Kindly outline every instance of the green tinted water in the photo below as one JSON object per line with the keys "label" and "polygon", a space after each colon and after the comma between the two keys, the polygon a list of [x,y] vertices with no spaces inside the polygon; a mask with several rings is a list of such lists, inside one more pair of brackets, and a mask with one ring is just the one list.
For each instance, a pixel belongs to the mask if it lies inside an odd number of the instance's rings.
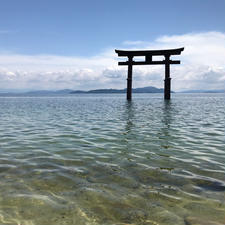
{"label": "green tinted water", "polygon": [[224,122],[225,96],[218,94],[186,95],[174,94],[170,102],[164,101],[162,95],[150,94],[135,95],[132,102],[126,102],[124,95],[76,95],[69,97],[0,97],[0,224],[24,225],[103,224],[177,225],[204,224],[213,225],[225,224],[225,147]]}

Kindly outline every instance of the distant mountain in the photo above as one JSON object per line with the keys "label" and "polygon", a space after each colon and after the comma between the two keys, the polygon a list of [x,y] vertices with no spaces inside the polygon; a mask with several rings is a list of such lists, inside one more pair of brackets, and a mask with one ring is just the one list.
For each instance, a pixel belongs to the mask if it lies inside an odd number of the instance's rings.
{"label": "distant mountain", "polygon": [[105,93],[110,93],[108,94],[113,93],[125,93],[126,91],[126,89],[120,89],[122,90],[116,89],[97,89],[95,90],[91,90],[86,92],[86,93],[91,94],[92,93],[96,94],[100,93],[98,94]]}
{"label": "distant mountain", "polygon": [[64,89],[55,91],[49,90],[34,90],[30,91],[29,89],[29,91],[23,90],[25,91],[19,90],[20,91],[12,90],[7,91],[3,90],[1,91],[0,89],[0,96],[38,96],[55,95],[62,95],[69,94],[74,90],[68,89]]}
{"label": "distant mountain", "polygon": [[68,89],[63,89],[61,90],[54,91],[48,90],[40,90],[25,92],[25,94],[32,95],[41,95],[56,94],[68,94],[72,92],[74,90]]}
{"label": "distant mountain", "polygon": [[[28,90],[21,91],[23,90],[16,90],[4,89],[0,90],[0,96],[47,96],[45,95],[52,96],[59,95],[80,94],[100,94],[102,93],[107,94],[126,93],[126,88],[124,89],[98,89],[86,91],[80,90],[65,89],[59,90],[36,90],[32,91]],[[158,88],[150,86],[146,87],[138,88],[133,88],[132,91],[134,93],[163,93],[165,89],[161,88]],[[189,90],[177,92],[178,93],[225,93],[225,90],[221,89],[222,90]],[[173,93],[175,92],[170,91]]]}
{"label": "distant mountain", "polygon": [[[126,93],[126,89],[95,89],[97,90],[83,91],[72,91],[71,94],[77,94],[84,93],[89,94],[94,93],[92,94],[105,93],[110,93],[108,94],[117,93]],[[164,91],[165,90],[161,88],[157,88],[150,86],[149,87],[137,88],[133,88],[132,91],[134,93],[163,93]]]}
{"label": "distant mountain", "polygon": [[150,86],[146,87],[140,88],[136,88],[132,90],[134,94],[135,93],[163,93],[164,91],[164,89],[162,88],[158,88]]}
{"label": "distant mountain", "polygon": [[11,93],[11,94],[14,93],[24,93],[32,90],[28,89],[0,89],[0,94],[4,93],[2,94]]}
{"label": "distant mountain", "polygon": [[[61,90],[53,90],[55,91],[49,90],[42,90],[26,91],[22,92],[21,90],[17,92],[16,91],[12,91],[8,92],[0,91],[0,96],[34,96],[59,95],[78,94],[98,94],[105,93],[103,94],[122,93],[126,93],[126,88],[124,89],[98,89],[86,91],[78,90],[65,89]],[[132,91],[134,93],[163,93],[165,89],[153,87],[151,86],[147,86],[149,87],[137,88],[133,88]]]}
{"label": "distant mountain", "polygon": [[181,93],[225,93],[225,90],[221,89],[219,90],[189,90],[178,92]]}

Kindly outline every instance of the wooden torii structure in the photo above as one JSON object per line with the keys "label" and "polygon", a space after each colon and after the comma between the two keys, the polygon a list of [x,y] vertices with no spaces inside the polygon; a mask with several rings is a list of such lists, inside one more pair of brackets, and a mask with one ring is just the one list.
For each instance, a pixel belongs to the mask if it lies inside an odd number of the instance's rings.
{"label": "wooden torii structure", "polygon": [[[165,70],[164,91],[164,99],[170,99],[171,86],[170,69],[170,64],[180,64],[180,60],[170,60],[170,56],[173,55],[180,55],[184,48],[180,48],[176,49],[158,50],[115,50],[119,57],[128,57],[128,61],[122,62],[118,62],[118,65],[128,65],[128,69],[127,88],[127,100],[131,100],[132,96],[132,66],[135,65],[165,65]],[[160,61],[154,61],[152,60],[152,56],[164,56],[165,58],[164,60]],[[143,56],[145,57],[145,61],[133,61],[133,57],[135,57],[136,56]]]}

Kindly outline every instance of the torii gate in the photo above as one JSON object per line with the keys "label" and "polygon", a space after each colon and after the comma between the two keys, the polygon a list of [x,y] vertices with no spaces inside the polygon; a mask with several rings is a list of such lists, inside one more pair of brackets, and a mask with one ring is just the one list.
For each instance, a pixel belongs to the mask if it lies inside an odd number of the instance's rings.
{"label": "torii gate", "polygon": [[[170,73],[170,64],[180,64],[180,60],[170,60],[170,56],[173,55],[180,55],[184,48],[177,48],[179,49],[158,50],[115,50],[119,57],[121,56],[124,57],[128,57],[128,61],[124,62],[118,62],[118,65],[128,65],[128,69],[127,88],[127,100],[131,100],[132,94],[132,66],[135,65],[158,65],[165,64],[165,70],[164,91],[164,99],[170,99],[171,82]],[[154,61],[152,60],[152,56],[164,56],[166,60],[158,61]],[[143,56],[145,57],[145,61],[133,61],[133,56]]]}

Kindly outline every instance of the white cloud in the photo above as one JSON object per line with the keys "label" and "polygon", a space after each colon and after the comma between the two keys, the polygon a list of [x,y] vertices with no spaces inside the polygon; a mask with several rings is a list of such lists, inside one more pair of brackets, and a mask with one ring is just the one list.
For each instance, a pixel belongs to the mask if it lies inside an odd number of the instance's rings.
{"label": "white cloud", "polygon": [[[109,88],[124,88],[126,85],[126,80],[127,66],[118,67],[117,63],[118,59],[114,49],[110,48],[92,57],[74,57],[51,55],[24,55],[8,53],[0,53],[0,89],[9,88],[60,89],[65,88],[80,89]],[[206,32],[204,33],[193,33],[181,35],[167,36],[163,36],[150,43],[139,41],[132,42],[128,41],[123,42],[120,47],[126,45],[132,46],[132,49],[160,49],[186,47],[180,56],[175,56],[172,58],[181,60],[181,65],[171,65],[172,90],[191,89],[220,89],[224,88],[225,82],[225,33],[217,32]],[[133,72],[134,80],[133,85],[137,87],[150,85],[159,87],[163,87],[164,73],[164,66],[135,66]]]}
{"label": "white cloud", "polygon": [[136,45],[142,46],[146,44],[146,42],[142,41],[132,41],[126,40],[128,41],[125,41],[121,44],[125,45],[134,46],[138,46]]}
{"label": "white cloud", "polygon": [[6,30],[0,30],[0,34],[7,34],[11,32],[12,31]]}

